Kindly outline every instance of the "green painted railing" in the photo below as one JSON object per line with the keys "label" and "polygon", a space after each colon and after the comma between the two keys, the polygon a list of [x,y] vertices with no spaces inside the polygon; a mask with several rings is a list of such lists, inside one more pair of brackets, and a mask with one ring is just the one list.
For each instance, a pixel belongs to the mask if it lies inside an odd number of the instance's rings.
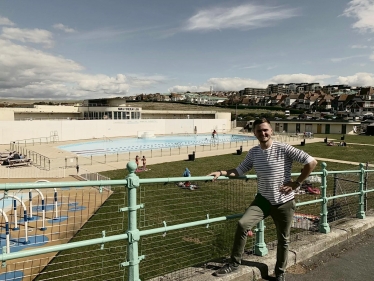
{"label": "green painted railing", "polygon": [[[102,237],[64,244],[45,247],[10,253],[3,252],[1,259],[3,266],[10,260],[28,257],[43,254],[93,245],[103,245],[110,242],[127,240],[128,243],[127,260],[122,262],[121,266],[128,268],[128,281],[140,281],[139,267],[142,260],[146,257],[139,254],[139,250],[138,243],[141,238],[149,235],[177,230],[195,226],[210,225],[215,223],[239,218],[242,214],[215,217],[211,218],[208,214],[206,219],[173,225],[168,225],[164,221],[164,226],[145,230],[140,230],[137,222],[137,214],[138,210],[144,208],[144,205],[138,204],[137,189],[141,184],[158,183],[162,183],[186,181],[186,177],[166,178],[141,179],[135,174],[136,166],[135,162],[130,162],[126,165],[130,174],[123,180],[90,181],[78,182],[55,182],[33,183],[14,183],[0,184],[0,188],[6,197],[8,192],[14,190],[19,190],[74,187],[81,187],[94,186],[99,187],[125,185],[127,188],[128,205],[119,210],[128,212],[128,227],[125,233],[117,235],[106,236],[104,232]],[[313,172],[312,175],[318,175],[322,178],[321,185],[321,198],[304,202],[297,202],[297,207],[313,204],[321,204],[321,208],[319,228],[319,232],[324,233],[330,233],[330,227],[328,221],[328,202],[338,198],[354,196],[358,196],[358,203],[357,218],[361,219],[365,219],[365,195],[374,191],[374,189],[365,190],[364,183],[366,173],[374,172],[374,170],[364,170],[364,164],[360,164],[359,170],[335,171],[328,171],[325,163],[322,163],[322,172]],[[355,174],[359,175],[359,179],[357,192],[332,196],[327,196],[327,176],[333,174]],[[264,238],[265,226],[264,221],[261,221],[256,228],[255,254],[261,256],[267,255],[268,251]],[[189,177],[188,181],[210,181],[212,177],[206,176],[204,177]],[[244,180],[256,179],[256,175],[238,177]],[[225,177],[221,177],[217,180],[228,180],[231,178]],[[296,176],[300,173],[293,173],[292,176]]]}

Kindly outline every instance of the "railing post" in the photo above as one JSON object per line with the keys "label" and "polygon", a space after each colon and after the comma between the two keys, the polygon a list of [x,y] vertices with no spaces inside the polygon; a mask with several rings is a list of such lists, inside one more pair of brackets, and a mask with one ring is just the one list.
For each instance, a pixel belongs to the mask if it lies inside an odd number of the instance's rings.
{"label": "railing post", "polygon": [[364,210],[365,204],[365,194],[364,190],[365,174],[364,164],[362,163],[360,163],[360,176],[359,189],[360,193],[359,198],[359,209],[357,213],[357,218],[362,219],[363,219],[366,217],[365,212],[365,208]]}
{"label": "railing post", "polygon": [[131,161],[127,164],[127,168],[129,175],[125,178],[127,179],[128,199],[128,228],[127,232],[128,236],[128,260],[129,270],[128,281],[140,281],[139,276],[139,263],[141,259],[139,259],[138,248],[138,242],[140,239],[140,233],[137,227],[137,210],[140,206],[137,205],[137,189],[139,186],[139,177],[135,173],[137,166],[135,162]]}
{"label": "railing post", "polygon": [[321,206],[321,217],[320,221],[319,230],[321,233],[325,233],[325,234],[330,232],[330,228],[328,223],[327,220],[328,211],[327,206],[328,201],[327,196],[327,177],[328,173],[326,169],[327,164],[324,161],[322,164],[322,172],[323,172],[322,176],[321,191],[322,189],[321,196],[323,200]]}
{"label": "railing post", "polygon": [[264,240],[264,231],[265,229],[264,220],[261,220],[257,225],[256,233],[255,250],[255,255],[260,256],[264,256],[268,254],[268,250],[266,244]]}

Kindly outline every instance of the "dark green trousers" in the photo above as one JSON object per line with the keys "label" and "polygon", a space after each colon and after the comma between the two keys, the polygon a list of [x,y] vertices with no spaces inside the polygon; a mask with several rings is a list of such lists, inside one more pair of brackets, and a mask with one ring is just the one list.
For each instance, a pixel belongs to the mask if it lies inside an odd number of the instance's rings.
{"label": "dark green trousers", "polygon": [[241,263],[242,256],[247,238],[247,232],[259,222],[270,215],[275,223],[278,243],[277,248],[277,260],[275,268],[275,273],[278,274],[284,273],[286,269],[288,256],[288,249],[290,232],[296,205],[294,200],[292,200],[280,205],[271,205],[269,201],[260,194],[257,194],[254,200],[250,205],[242,217],[238,222],[234,240],[234,243],[231,256],[232,261],[239,264]]}

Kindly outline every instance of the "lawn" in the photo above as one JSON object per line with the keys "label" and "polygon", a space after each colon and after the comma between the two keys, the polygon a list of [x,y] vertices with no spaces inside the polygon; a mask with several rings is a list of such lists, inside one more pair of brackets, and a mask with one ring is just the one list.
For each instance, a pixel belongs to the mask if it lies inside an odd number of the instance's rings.
{"label": "lawn", "polygon": [[[374,138],[373,136],[359,135],[351,135],[345,134],[347,135],[344,135],[346,143],[352,143],[367,144],[374,145]],[[339,142],[341,141],[342,134],[316,134],[313,136],[320,138],[324,138],[333,139]]]}

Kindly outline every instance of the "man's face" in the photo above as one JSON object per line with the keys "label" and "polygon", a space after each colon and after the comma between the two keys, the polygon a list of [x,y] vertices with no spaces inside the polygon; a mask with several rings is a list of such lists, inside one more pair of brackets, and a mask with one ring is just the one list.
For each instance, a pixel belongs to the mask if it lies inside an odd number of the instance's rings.
{"label": "man's face", "polygon": [[254,129],[254,133],[259,142],[265,142],[269,141],[273,132],[271,127],[270,124],[266,123],[262,123],[257,125],[256,126]]}

